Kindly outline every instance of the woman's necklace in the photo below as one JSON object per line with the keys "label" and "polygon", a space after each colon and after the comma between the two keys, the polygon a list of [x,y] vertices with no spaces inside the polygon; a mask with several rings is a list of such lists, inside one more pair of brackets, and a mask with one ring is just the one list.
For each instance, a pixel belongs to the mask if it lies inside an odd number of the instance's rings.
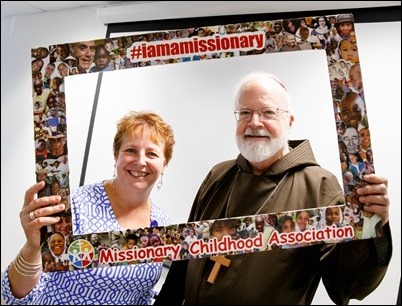
{"label": "woman's necklace", "polygon": [[[258,215],[263,210],[267,203],[271,200],[273,196],[281,185],[282,185],[288,175],[289,172],[286,172],[274,189],[267,197],[260,207],[256,212],[254,215]],[[234,187],[236,181],[241,170],[239,168],[234,179],[234,180],[231,186],[225,212],[225,218],[227,218],[228,213],[229,205]]]}

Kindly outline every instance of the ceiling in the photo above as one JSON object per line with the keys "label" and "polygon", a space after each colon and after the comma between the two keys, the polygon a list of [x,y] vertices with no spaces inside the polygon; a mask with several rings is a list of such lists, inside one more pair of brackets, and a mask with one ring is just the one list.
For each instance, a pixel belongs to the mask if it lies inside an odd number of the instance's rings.
{"label": "ceiling", "polygon": [[7,18],[11,18],[15,16],[20,16],[29,15],[47,12],[68,10],[71,9],[86,7],[107,7],[124,4],[153,2],[154,1],[1,1],[1,19]]}
{"label": "ceiling", "polygon": [[[123,4],[143,4],[155,2],[160,2],[159,6],[163,11],[163,17],[168,13],[167,9],[177,1],[1,1],[1,19],[10,18],[17,16],[22,16],[80,8],[87,7],[107,8],[120,6]],[[286,4],[296,10],[304,10],[339,8],[364,7],[376,7],[401,5],[401,1],[291,1]],[[205,8],[213,9],[215,14],[221,10],[225,12],[232,9],[240,3],[238,1],[230,2],[216,1],[214,2],[200,1],[205,3]],[[246,1],[245,5],[249,6],[251,2],[258,10],[258,5],[269,6],[271,10],[276,11],[283,9],[283,1]],[[194,4],[189,4],[197,1],[186,1],[181,5],[191,6],[194,11]],[[180,13],[181,6],[178,6],[174,13]],[[239,10],[245,10],[240,5]],[[154,6],[149,9],[155,10]],[[217,5],[209,5],[214,3]],[[133,13],[131,10],[130,15]],[[136,20],[140,17],[139,15]]]}

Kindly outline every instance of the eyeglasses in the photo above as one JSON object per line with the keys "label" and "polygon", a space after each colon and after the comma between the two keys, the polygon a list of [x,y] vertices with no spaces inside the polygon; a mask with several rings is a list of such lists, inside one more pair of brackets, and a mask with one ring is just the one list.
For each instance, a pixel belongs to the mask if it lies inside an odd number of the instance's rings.
{"label": "eyeglasses", "polygon": [[238,122],[246,120],[249,121],[252,117],[254,113],[254,112],[258,112],[260,119],[275,120],[279,115],[279,111],[285,112],[288,113],[289,111],[274,107],[265,107],[257,110],[245,109],[239,109],[234,112],[235,116],[235,117]]}

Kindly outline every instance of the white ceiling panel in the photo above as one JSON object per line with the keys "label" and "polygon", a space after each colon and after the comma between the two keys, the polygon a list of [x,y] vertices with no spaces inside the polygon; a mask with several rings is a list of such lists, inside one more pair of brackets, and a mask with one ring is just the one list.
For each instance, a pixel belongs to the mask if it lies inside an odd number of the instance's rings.
{"label": "white ceiling panel", "polygon": [[39,13],[44,11],[42,9],[26,4],[20,1],[1,1],[1,12],[7,14],[11,16],[26,15]]}
{"label": "white ceiling panel", "polygon": [[[150,19],[180,18],[181,17],[217,15],[248,13],[269,12],[283,12],[285,6],[294,11],[334,9],[368,7],[397,6],[401,6],[401,1],[286,1],[288,2],[279,1],[182,1],[179,6],[177,1],[1,1],[1,18],[10,18],[14,16],[19,16],[66,10],[83,7],[96,7],[101,8],[100,13],[105,19],[111,14],[115,19],[117,15],[126,15],[118,22],[127,21],[124,19],[134,20],[140,20],[146,15]],[[125,9],[120,6],[128,4]],[[143,13],[149,11],[150,16]],[[168,9],[175,6],[174,10]],[[156,8],[155,2],[159,2]],[[110,20],[105,20],[107,24]],[[194,10],[195,6],[199,9]]]}
{"label": "white ceiling panel", "polygon": [[1,18],[9,18],[15,16],[19,16],[35,14],[47,12],[68,10],[83,7],[105,7],[126,4],[149,2],[153,1],[1,1]]}

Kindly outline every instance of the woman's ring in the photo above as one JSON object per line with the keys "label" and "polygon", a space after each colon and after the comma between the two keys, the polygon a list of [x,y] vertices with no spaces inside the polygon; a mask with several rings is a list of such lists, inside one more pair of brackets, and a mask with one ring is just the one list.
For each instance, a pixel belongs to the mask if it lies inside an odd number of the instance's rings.
{"label": "woman's ring", "polygon": [[31,211],[29,214],[30,219],[33,221],[36,219],[34,215],[34,211]]}

